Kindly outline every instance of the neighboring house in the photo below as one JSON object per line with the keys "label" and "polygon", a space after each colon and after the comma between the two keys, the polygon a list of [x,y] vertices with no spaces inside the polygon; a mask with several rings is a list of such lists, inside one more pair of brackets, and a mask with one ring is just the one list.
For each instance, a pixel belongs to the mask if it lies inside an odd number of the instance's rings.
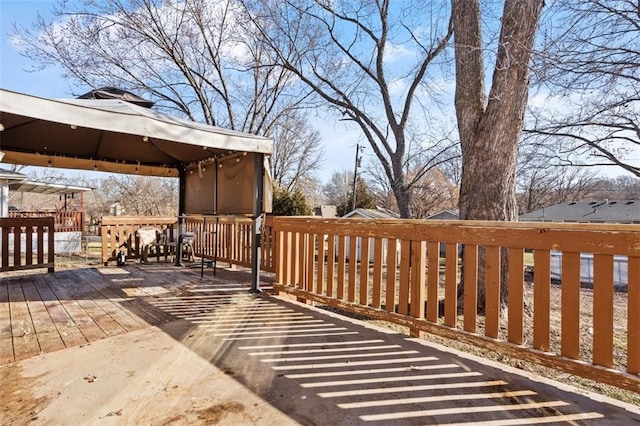
{"label": "neighboring house", "polygon": [[8,217],[9,205],[9,186],[13,184],[22,182],[26,180],[27,176],[23,174],[0,168],[0,217]]}
{"label": "neighboring house", "polygon": [[[519,217],[520,221],[560,222],[605,223],[640,224],[640,200],[599,200],[601,201],[578,202],[565,202],[524,214]],[[626,256],[613,256],[614,287],[624,289],[627,285],[628,264]],[[593,255],[589,253],[580,253],[580,281],[585,284],[593,284]],[[551,277],[558,280],[562,280],[562,252],[551,251]]]}
{"label": "neighboring house", "polygon": [[401,218],[399,214],[389,210],[379,207],[375,209],[366,209],[360,208],[352,211],[343,216],[343,218],[350,218],[373,219],[396,219]]}
{"label": "neighboring house", "polygon": [[547,207],[528,213],[519,216],[520,221],[566,222],[593,223],[630,223],[640,224],[640,200],[599,200],[601,201],[578,202],[566,202]]}
{"label": "neighboring house", "polygon": [[337,206],[333,205],[323,205],[319,206],[314,207],[314,216],[325,218],[334,218],[338,217],[337,210]]}
{"label": "neighboring house", "polygon": [[[36,208],[24,209],[24,203],[17,203],[18,208],[7,209],[6,216],[11,217],[53,217],[55,226],[54,241],[55,253],[76,253],[82,251],[82,238],[85,227],[85,216],[83,194],[94,189],[89,187],[30,181],[23,179],[8,183],[8,190],[12,192],[13,200],[22,200],[25,194],[29,194],[31,203],[36,197],[45,208]],[[35,236],[32,241],[35,249],[38,243]],[[45,234],[45,248],[47,238]],[[27,238],[23,234],[21,238]],[[26,243],[20,246],[25,247]]]}
{"label": "neighboring house", "polygon": [[[364,209],[360,208],[352,211],[343,216],[343,218],[372,219],[398,219],[400,218],[399,214],[382,208],[370,209]],[[374,239],[372,238],[368,240],[369,250],[369,259],[371,263],[374,258]],[[357,250],[357,261],[360,262],[361,258],[361,248],[362,240],[361,236],[356,238]],[[347,260],[349,259],[350,247],[350,238],[347,237],[345,247]],[[386,260],[387,246],[387,241],[385,240],[382,247],[382,258]],[[396,249],[399,250],[399,245]]]}
{"label": "neighboring house", "polygon": [[425,220],[459,220],[459,211],[456,209],[445,209],[425,217]]}

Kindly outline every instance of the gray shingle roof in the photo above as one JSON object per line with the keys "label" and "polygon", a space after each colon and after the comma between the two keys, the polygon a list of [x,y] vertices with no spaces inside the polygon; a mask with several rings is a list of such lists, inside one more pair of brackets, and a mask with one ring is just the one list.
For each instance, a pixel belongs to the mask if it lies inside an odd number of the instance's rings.
{"label": "gray shingle roof", "polygon": [[528,213],[520,215],[519,220],[524,221],[591,222],[610,223],[640,223],[640,200],[601,200],[597,201],[577,202],[566,202],[547,207]]}
{"label": "gray shingle roof", "polygon": [[399,218],[399,215],[397,213],[384,209],[380,208],[374,209],[364,209],[360,208],[350,212],[343,216],[343,218],[355,217],[359,217],[367,219],[382,219]]}

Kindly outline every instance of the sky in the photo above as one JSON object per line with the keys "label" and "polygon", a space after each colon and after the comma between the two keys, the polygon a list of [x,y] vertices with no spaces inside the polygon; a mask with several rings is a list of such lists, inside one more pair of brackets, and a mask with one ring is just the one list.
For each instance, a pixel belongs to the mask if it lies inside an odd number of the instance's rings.
{"label": "sky", "polygon": [[[73,96],[70,85],[62,78],[61,70],[54,67],[34,72],[35,63],[20,55],[12,44],[9,36],[13,23],[29,27],[36,19],[38,14],[48,16],[56,0],[0,0],[0,35],[1,39],[0,56],[0,88],[47,98],[67,98]],[[333,117],[311,117],[311,124],[320,132],[325,154],[322,168],[317,175],[322,183],[328,182],[334,172],[346,170],[351,172],[354,168],[356,144],[367,145],[361,133],[353,127],[347,128],[345,123],[337,120]],[[371,162],[376,163],[371,149],[367,146],[363,152],[364,166]],[[622,172],[616,168],[607,168],[600,171],[610,175],[616,175]],[[88,91],[88,88],[74,88],[73,93]],[[87,172],[73,171],[74,175]]]}
{"label": "sky", "polygon": [[[47,98],[68,98],[73,96],[68,83],[62,78],[60,69],[52,68],[34,72],[35,63],[19,54],[11,42],[9,34],[14,23],[21,26],[30,26],[37,18],[38,13],[45,16],[49,14],[56,0],[0,0],[0,30],[2,43],[0,53],[0,87],[9,90]],[[343,123],[328,124],[326,120],[318,118],[311,124],[320,132],[325,152],[323,166],[318,176],[322,183],[328,182],[335,171],[353,170],[355,161],[355,151],[357,143],[363,144],[363,140],[357,131],[346,129]],[[371,154],[371,149],[364,151],[365,163]],[[72,171],[74,175],[87,173],[92,174],[93,172]],[[91,88],[84,90],[74,90],[75,93],[87,91]],[[36,168],[27,168],[26,173]]]}

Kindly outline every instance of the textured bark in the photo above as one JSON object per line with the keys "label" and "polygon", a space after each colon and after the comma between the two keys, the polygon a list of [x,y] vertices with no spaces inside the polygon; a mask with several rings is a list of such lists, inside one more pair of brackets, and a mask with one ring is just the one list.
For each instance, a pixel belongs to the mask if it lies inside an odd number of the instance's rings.
{"label": "textured bark", "polygon": [[[517,219],[517,206],[515,194],[515,173],[518,141],[521,133],[528,94],[529,70],[533,45],[544,0],[506,0],[502,18],[502,25],[492,82],[488,97],[485,93],[480,4],[478,0],[453,0],[453,11],[456,66],[456,86],[455,103],[462,153],[462,175],[459,206],[461,219],[513,221]],[[484,308],[484,257],[480,250],[478,308]],[[501,300],[505,303],[507,295],[507,285],[501,285]],[[503,259],[503,277],[506,276],[506,259]]]}

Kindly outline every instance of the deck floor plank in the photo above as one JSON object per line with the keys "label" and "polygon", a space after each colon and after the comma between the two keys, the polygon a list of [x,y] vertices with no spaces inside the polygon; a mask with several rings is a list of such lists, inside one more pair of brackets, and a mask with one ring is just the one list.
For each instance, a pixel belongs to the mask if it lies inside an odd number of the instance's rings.
{"label": "deck floor plank", "polygon": [[73,295],[68,292],[54,275],[50,274],[45,277],[45,279],[54,293],[73,321],[80,330],[87,341],[95,341],[106,337],[106,333],[95,323],[93,319],[85,310],[78,301],[74,299]]}
{"label": "deck floor plank", "polygon": [[103,309],[127,331],[137,330],[149,326],[146,322],[129,310],[124,308],[124,303],[127,299],[124,295],[116,293],[109,285],[107,281],[96,279],[95,273],[91,273],[83,270],[78,272],[85,285],[90,286],[93,290],[92,294],[96,296],[96,299]]}
{"label": "deck floor plank", "polygon": [[30,312],[36,335],[40,348],[41,352],[51,352],[63,349],[66,347],[48,311],[37,290],[33,281],[24,281],[22,285],[26,302]]}
{"label": "deck floor plank", "polygon": [[19,360],[29,358],[39,354],[41,352],[28,306],[25,299],[22,287],[23,279],[13,281],[8,287],[8,292],[11,317],[11,329],[13,340],[13,347],[15,360]]}
{"label": "deck floor plank", "polygon": [[98,293],[82,279],[76,274],[72,277],[62,273],[59,277],[59,282],[65,289],[78,303],[108,337],[121,334],[127,330],[117,322],[105,309],[106,304],[99,293]]}
{"label": "deck floor plank", "polygon": [[34,284],[46,308],[48,313],[54,324],[66,347],[71,347],[81,345],[88,342],[84,335],[50,287],[48,283],[43,276],[39,276],[34,279]]}
{"label": "deck floor plank", "polygon": [[9,305],[8,288],[8,280],[2,280],[0,283],[0,365],[14,361],[13,343],[11,327],[11,318]]}

